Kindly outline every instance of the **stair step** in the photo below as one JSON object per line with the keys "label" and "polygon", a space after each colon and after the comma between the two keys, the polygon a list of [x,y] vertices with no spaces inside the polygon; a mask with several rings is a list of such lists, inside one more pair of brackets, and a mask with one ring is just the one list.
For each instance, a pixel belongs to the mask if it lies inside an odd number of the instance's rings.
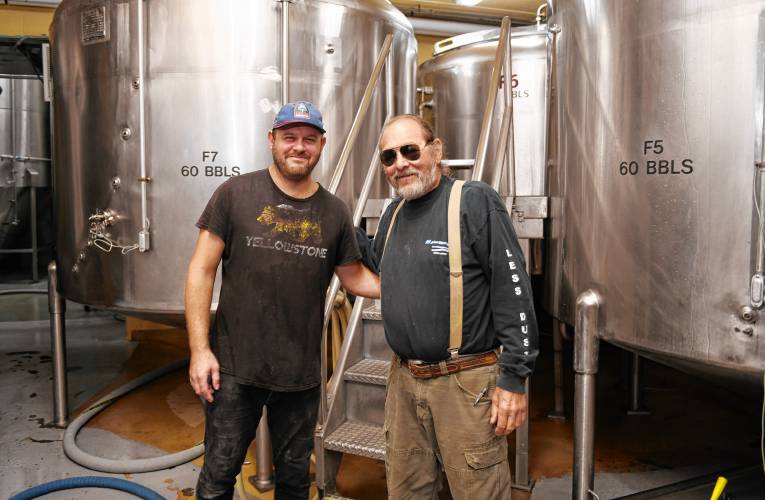
{"label": "stair step", "polygon": [[337,451],[379,460],[384,460],[385,452],[385,440],[382,427],[358,421],[349,420],[345,422],[326,439],[325,444],[326,449]]}
{"label": "stair step", "polygon": [[354,365],[345,372],[344,376],[344,380],[385,386],[390,366],[390,362],[381,360],[371,359],[364,359]]}

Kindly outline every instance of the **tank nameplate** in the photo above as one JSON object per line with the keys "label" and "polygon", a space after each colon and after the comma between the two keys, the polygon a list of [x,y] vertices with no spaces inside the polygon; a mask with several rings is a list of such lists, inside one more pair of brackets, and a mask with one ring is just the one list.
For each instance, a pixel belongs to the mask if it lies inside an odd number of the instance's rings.
{"label": "tank nameplate", "polygon": [[617,167],[619,174],[623,176],[656,175],[691,175],[694,171],[694,161],[690,158],[668,158],[664,156],[666,144],[665,139],[651,139],[642,141],[642,152],[643,158],[639,160],[629,160],[621,161]]}
{"label": "tank nameplate", "polygon": [[108,25],[107,10],[105,5],[84,9],[81,13],[81,38],[83,45],[87,45],[91,44],[104,42],[109,40],[109,30]]}
{"label": "tank nameplate", "polygon": [[221,163],[218,157],[222,158],[224,156],[217,151],[201,151],[201,162],[199,165],[193,164],[185,164],[180,167],[180,175],[184,177],[231,177],[240,175],[240,167],[237,165],[230,166]]}

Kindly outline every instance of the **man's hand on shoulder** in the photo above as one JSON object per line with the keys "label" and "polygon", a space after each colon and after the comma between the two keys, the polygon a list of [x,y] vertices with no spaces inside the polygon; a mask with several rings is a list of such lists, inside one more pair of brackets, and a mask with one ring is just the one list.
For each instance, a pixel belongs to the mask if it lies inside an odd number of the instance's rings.
{"label": "man's hand on shoulder", "polygon": [[220,379],[219,364],[215,356],[211,350],[207,349],[192,353],[190,362],[189,373],[189,377],[192,388],[197,395],[212,403],[214,391],[220,389]]}
{"label": "man's hand on shoulder", "polygon": [[499,436],[507,435],[524,423],[527,417],[527,394],[515,393],[496,387],[492,396],[492,407],[491,411],[490,424],[495,426],[495,434]]}

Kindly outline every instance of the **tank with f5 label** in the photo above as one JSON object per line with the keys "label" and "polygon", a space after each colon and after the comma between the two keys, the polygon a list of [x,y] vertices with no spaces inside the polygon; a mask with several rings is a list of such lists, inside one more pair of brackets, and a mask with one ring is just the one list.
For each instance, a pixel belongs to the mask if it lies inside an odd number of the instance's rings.
{"label": "tank with f5 label", "polygon": [[665,139],[651,139],[642,141],[642,158],[635,160],[631,160],[621,161],[618,166],[618,173],[623,176],[651,175],[691,175],[694,171],[694,163],[692,158],[667,158],[665,154]]}
{"label": "tank with f5 label", "polygon": [[184,177],[231,177],[240,175],[240,167],[237,165],[228,166],[223,161],[223,155],[218,151],[201,151],[201,160],[200,164],[188,164],[180,166],[180,174]]}

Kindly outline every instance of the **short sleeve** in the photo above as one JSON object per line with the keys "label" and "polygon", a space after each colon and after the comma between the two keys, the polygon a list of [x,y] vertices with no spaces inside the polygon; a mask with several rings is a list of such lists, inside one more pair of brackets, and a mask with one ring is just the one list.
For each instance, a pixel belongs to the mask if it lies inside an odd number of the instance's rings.
{"label": "short sleeve", "polygon": [[354,261],[361,260],[361,254],[356,237],[354,228],[346,206],[340,201],[340,212],[342,215],[341,225],[339,234],[340,235],[338,249],[336,256],[336,266],[348,264]]}
{"label": "short sleeve", "polygon": [[208,202],[196,225],[199,229],[203,229],[211,232],[219,237],[226,243],[229,228],[230,188],[230,184],[224,181],[216,190]]}

